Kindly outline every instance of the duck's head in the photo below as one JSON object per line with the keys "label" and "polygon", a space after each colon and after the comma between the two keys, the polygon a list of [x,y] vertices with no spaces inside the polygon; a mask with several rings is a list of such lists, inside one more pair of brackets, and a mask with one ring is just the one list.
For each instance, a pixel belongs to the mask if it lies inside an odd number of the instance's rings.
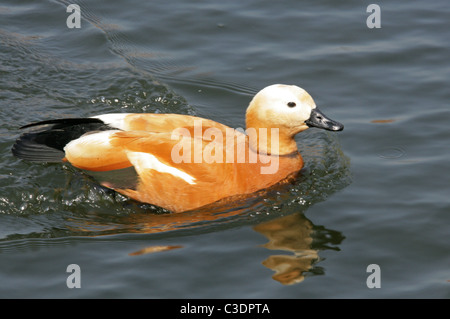
{"label": "duck's head", "polygon": [[312,97],[303,89],[297,86],[289,85],[275,84],[265,88],[256,94],[250,103],[246,115],[246,128],[262,128],[278,128],[280,141],[280,154],[289,153],[298,150],[294,138],[295,135],[311,127],[315,127],[332,131],[341,131],[345,127],[340,123],[330,119],[323,114],[317,107]]}

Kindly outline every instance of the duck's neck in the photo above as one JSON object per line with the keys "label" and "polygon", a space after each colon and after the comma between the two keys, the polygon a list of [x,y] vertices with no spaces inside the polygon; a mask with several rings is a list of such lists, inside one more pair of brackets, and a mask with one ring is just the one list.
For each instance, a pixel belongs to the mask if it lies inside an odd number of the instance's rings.
{"label": "duck's neck", "polygon": [[246,130],[249,140],[249,145],[251,149],[257,152],[262,154],[273,155],[287,155],[292,154],[298,152],[297,144],[293,136],[287,134],[278,128],[268,127],[261,127],[249,125]]}

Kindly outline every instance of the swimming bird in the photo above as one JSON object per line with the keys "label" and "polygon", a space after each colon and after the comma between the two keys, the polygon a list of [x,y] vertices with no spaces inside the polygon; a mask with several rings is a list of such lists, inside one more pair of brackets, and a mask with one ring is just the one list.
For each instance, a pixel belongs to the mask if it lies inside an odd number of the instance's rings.
{"label": "swimming bird", "polygon": [[334,131],[343,131],[343,125],[326,117],[317,107],[312,97],[303,89],[294,85],[275,84],[264,88],[253,97],[246,111],[246,130],[234,129],[212,120],[189,115],[171,114],[116,113],[99,115],[87,118],[71,118],[41,121],[21,127],[34,129],[19,136],[12,149],[12,153],[17,157],[28,161],[69,163],[92,177],[104,186],[140,202],[153,204],[173,212],[183,212],[196,209],[212,203],[248,196],[288,179],[300,171],[304,164],[295,140],[295,135],[311,127]]}

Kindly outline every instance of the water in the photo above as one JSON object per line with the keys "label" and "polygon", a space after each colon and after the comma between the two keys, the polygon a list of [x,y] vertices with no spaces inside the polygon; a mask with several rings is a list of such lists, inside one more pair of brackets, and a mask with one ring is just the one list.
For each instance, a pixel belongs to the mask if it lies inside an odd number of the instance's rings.
{"label": "water", "polygon": [[[79,2],[82,17],[80,30],[66,27],[68,1],[3,1],[0,5],[0,189],[0,297],[19,298],[450,298],[449,199],[448,193],[450,96],[449,33],[449,9],[444,1],[377,1],[381,9],[381,29],[369,29],[366,24],[368,2],[240,1],[113,1]],[[244,126],[244,111],[255,91],[274,83],[295,84],[307,89],[325,113],[345,125],[344,132],[332,133],[311,129],[296,138],[307,165],[296,183],[273,189],[264,197],[226,207],[202,210],[186,214],[169,214],[150,205],[137,205],[100,187],[68,165],[26,163],[14,158],[9,150],[20,133],[17,127],[38,120],[75,116],[89,116],[111,112],[170,112],[208,117],[236,128]],[[69,289],[66,284],[69,264],[79,264],[81,271],[81,289]],[[378,264],[381,271],[381,288],[367,288],[367,265]]]}

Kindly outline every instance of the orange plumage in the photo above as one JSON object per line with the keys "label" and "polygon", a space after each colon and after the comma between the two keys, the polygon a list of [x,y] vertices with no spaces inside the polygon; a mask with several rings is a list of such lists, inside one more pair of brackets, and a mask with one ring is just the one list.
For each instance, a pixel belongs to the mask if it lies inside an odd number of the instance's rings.
{"label": "orange plumage", "polygon": [[[22,136],[13,148],[15,156],[30,160],[63,160],[99,179],[101,184],[138,201],[153,204],[175,212],[189,211],[225,199],[232,199],[236,196],[247,196],[280,182],[302,169],[303,162],[294,139],[294,135],[312,126],[338,131],[344,127],[340,124],[330,120],[317,110],[313,100],[306,91],[295,86],[273,85],[261,90],[251,102],[246,113],[247,134],[211,120],[181,114],[107,114],[77,121],[58,120],[39,123],[53,125],[46,130]],[[52,140],[52,132],[65,132],[69,134],[58,139],[58,143]],[[114,173],[120,173],[130,177],[114,179]]]}

